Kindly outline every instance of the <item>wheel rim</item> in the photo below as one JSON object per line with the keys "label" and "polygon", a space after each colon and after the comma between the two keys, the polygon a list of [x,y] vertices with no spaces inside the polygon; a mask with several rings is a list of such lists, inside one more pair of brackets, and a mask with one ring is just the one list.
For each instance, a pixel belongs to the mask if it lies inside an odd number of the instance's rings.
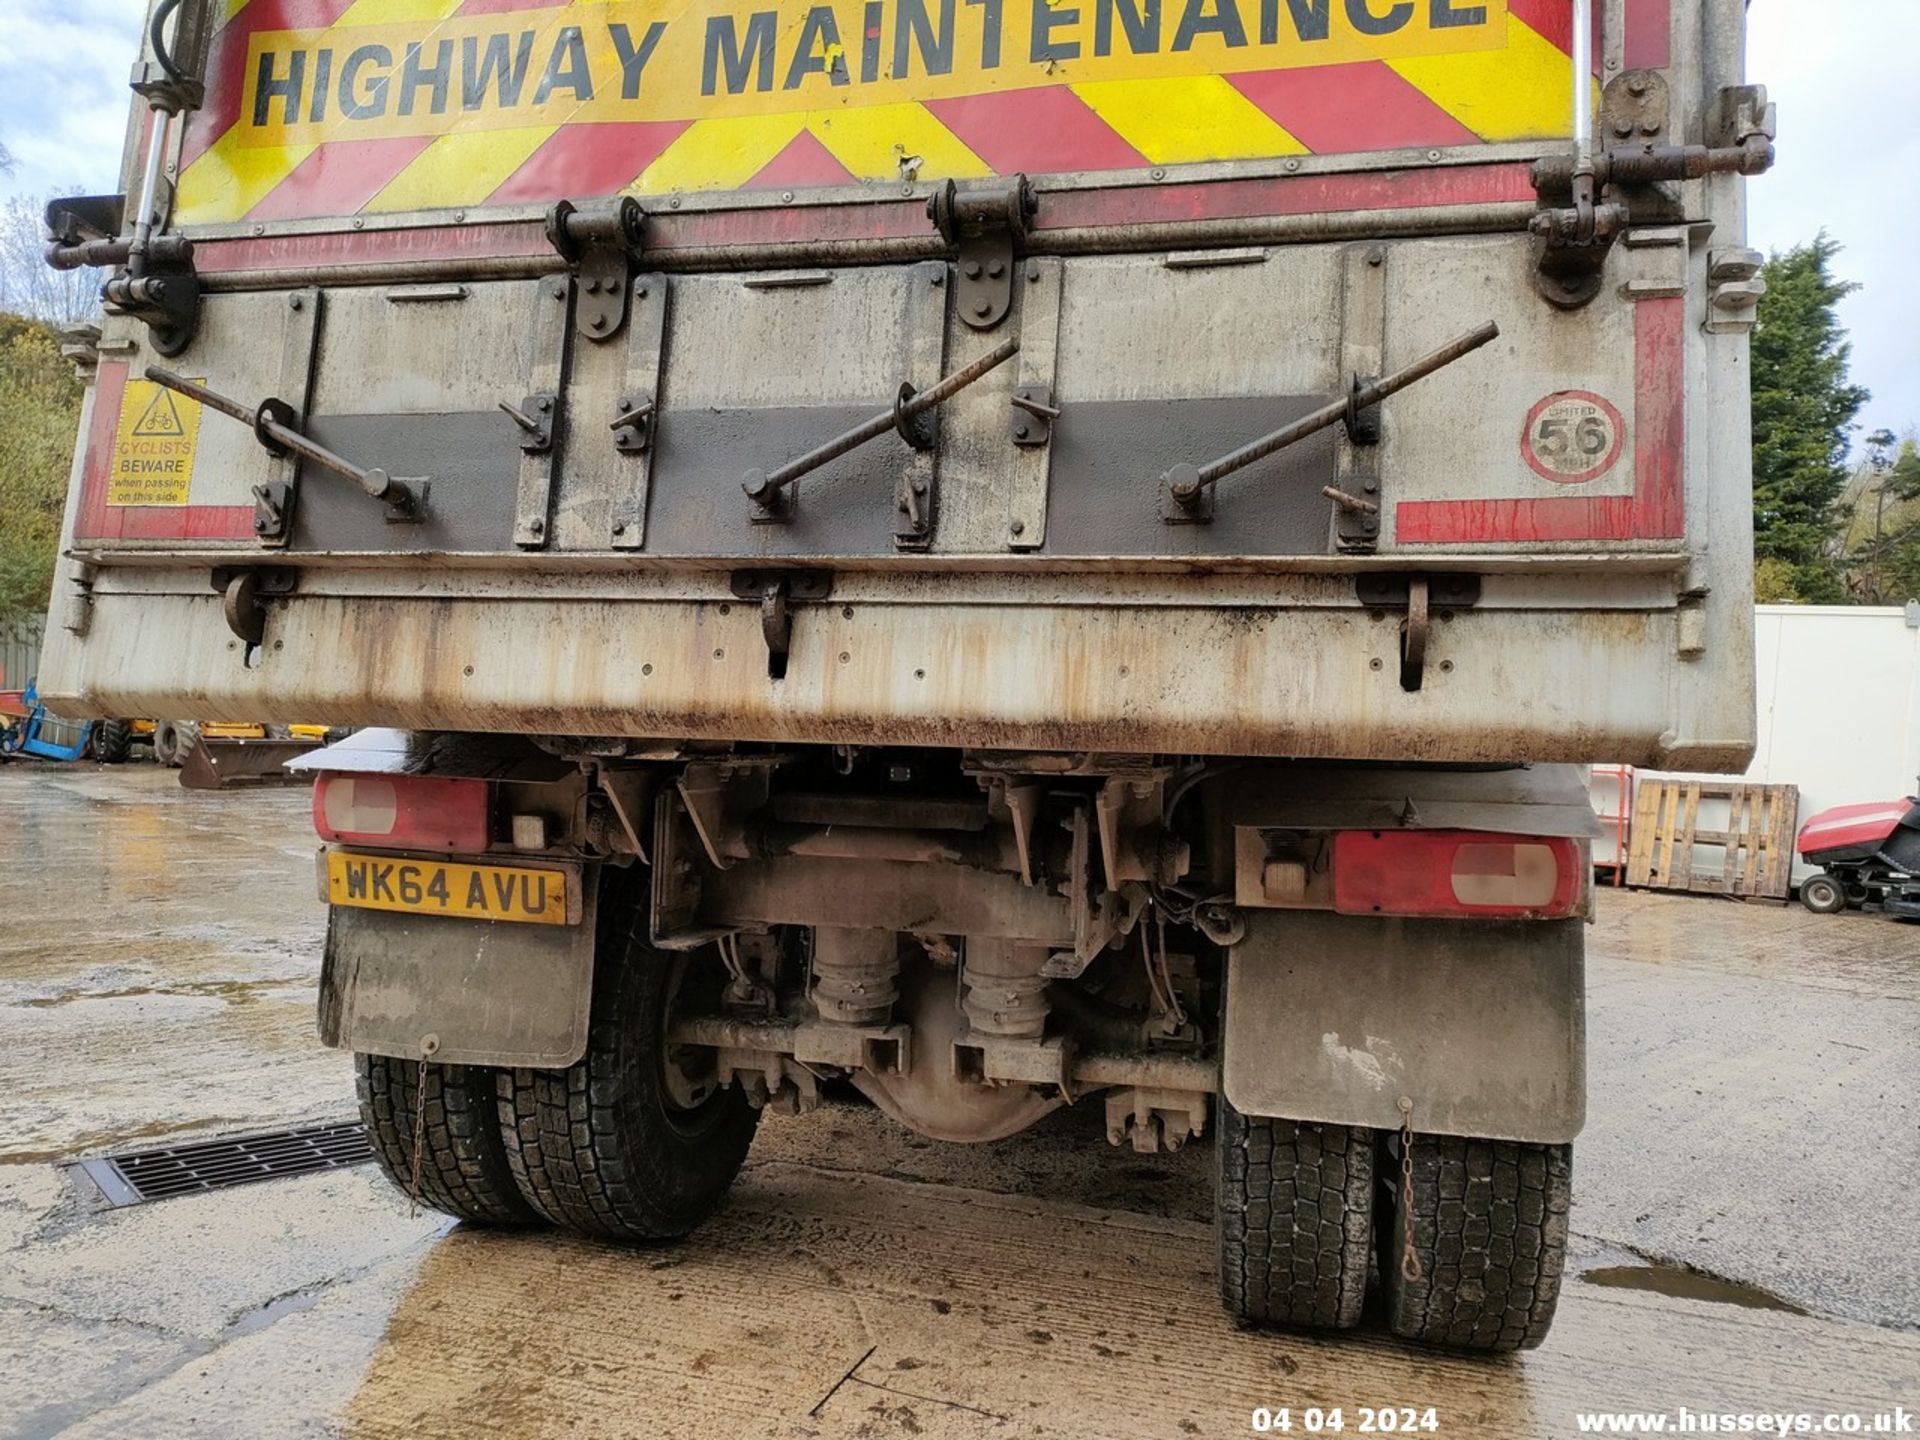
{"label": "wheel rim", "polygon": [[706,1047],[672,1044],[668,1037],[687,974],[688,956],[675,956],[668,982],[666,1000],[662,1008],[660,1045],[663,1109],[670,1124],[683,1135],[700,1131],[721,1093],[714,1051]]}

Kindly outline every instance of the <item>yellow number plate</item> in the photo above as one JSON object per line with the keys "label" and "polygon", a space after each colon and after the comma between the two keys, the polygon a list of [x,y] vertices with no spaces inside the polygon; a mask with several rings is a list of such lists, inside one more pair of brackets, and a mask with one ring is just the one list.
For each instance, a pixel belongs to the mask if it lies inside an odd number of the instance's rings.
{"label": "yellow number plate", "polygon": [[569,872],[559,870],[416,860],[330,851],[327,857],[327,899],[335,905],[462,918],[555,925],[569,923]]}

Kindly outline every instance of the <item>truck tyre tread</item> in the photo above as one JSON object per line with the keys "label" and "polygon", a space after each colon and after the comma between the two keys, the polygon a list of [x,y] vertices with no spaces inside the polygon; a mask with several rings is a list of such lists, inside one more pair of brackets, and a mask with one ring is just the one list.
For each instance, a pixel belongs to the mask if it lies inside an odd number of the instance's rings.
{"label": "truck tyre tread", "polygon": [[736,1087],[715,1092],[695,1111],[670,1110],[663,1073],[665,1017],[676,958],[655,950],[647,940],[646,887],[615,874],[604,892],[587,1049],[581,1060],[565,1070],[512,1070],[497,1080],[500,1131],[506,1142],[509,1165],[525,1199],[549,1219],[585,1234],[616,1240],[654,1242],[678,1239],[691,1232],[719,1206],[743,1162],[760,1116]]}
{"label": "truck tyre tread", "polygon": [[1367,1287],[1374,1194],[1375,1136],[1369,1129],[1243,1115],[1223,1100],[1219,1104],[1217,1231],[1222,1298],[1227,1310],[1242,1324],[1344,1330],[1358,1323]]}
{"label": "truck tyre tread", "polygon": [[[460,1219],[494,1225],[528,1224],[540,1218],[520,1195],[494,1120],[494,1072],[491,1068],[429,1064],[425,1067],[424,1150],[419,1170],[419,1197],[427,1206]],[[355,1058],[362,1116],[377,1160],[393,1184],[410,1193],[413,1184],[414,1126],[422,1062],[359,1053]]]}
{"label": "truck tyre tread", "polygon": [[1391,1331],[1402,1338],[1438,1346],[1485,1352],[1503,1352],[1538,1346],[1549,1331],[1558,1299],[1566,1254],[1571,1194],[1571,1147],[1420,1134],[1414,1143],[1412,1173],[1414,1242],[1421,1278],[1410,1281],[1402,1271],[1404,1227],[1397,1136],[1389,1141],[1394,1155],[1381,1163],[1383,1195],[1381,1206],[1380,1259]]}

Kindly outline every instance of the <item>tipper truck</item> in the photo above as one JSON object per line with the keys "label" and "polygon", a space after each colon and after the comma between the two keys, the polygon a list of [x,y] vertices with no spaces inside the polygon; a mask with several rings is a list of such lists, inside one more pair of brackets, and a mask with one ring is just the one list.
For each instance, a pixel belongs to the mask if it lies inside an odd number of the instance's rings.
{"label": "tipper truck", "polygon": [[320,1038],[356,1055],[365,1124],[393,1181],[451,1216],[649,1243],[685,1236],[724,1200],[762,1117],[846,1099],[945,1142],[994,1142],[1071,1105],[1094,1109],[1114,1145],[1152,1154],[1202,1140],[1217,1157],[1219,1291],[1239,1322],[1340,1330],[1370,1311],[1406,1340],[1498,1352],[1547,1334],[1566,1256],[1572,1144],[1585,1119],[1583,935],[1592,905],[1586,763],[1738,771],[1753,747],[1748,352],[1762,260],[1744,242],[1744,184],[1772,163],[1773,109],[1743,74],[1744,0],[159,0],[137,62],[121,193],[51,206],[49,262],[100,268],[103,320],[75,349],[90,381],[40,683],[65,714],[313,721],[362,731],[307,757],[329,922],[319,984]]}

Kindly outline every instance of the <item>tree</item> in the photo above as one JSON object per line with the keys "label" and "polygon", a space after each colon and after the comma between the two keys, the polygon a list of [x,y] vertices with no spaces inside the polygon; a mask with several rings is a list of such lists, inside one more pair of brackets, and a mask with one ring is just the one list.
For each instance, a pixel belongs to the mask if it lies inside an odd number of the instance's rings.
{"label": "tree", "polygon": [[1753,447],[1756,558],[1763,588],[1784,588],[1782,598],[1817,603],[1842,603],[1847,599],[1832,552],[1838,526],[1834,510],[1849,477],[1847,462],[1856,416],[1871,394],[1849,381],[1850,347],[1836,313],[1838,302],[1859,287],[1833,277],[1830,264],[1841,248],[1823,232],[1812,243],[1775,254],[1763,269],[1767,290],[1760,303],[1752,348]]}
{"label": "tree", "polygon": [[45,612],[52,580],[69,472],[79,420],[81,389],[52,329],[42,323],[0,313],[0,624]]}
{"label": "tree", "polygon": [[44,256],[46,241],[44,214],[46,202],[60,197],[56,194],[36,200],[14,195],[0,209],[0,311],[32,317],[57,327],[86,321],[97,309],[101,272],[91,269],[56,271],[46,264]]}
{"label": "tree", "polygon": [[1920,445],[1911,436],[1899,445],[1897,454],[1890,453],[1894,437],[1886,433],[1887,446],[1874,446],[1877,472],[1872,487],[1861,498],[1862,518],[1871,514],[1871,526],[1863,525],[1860,543],[1847,555],[1852,589],[1865,604],[1898,604],[1920,598],[1920,502]]}

